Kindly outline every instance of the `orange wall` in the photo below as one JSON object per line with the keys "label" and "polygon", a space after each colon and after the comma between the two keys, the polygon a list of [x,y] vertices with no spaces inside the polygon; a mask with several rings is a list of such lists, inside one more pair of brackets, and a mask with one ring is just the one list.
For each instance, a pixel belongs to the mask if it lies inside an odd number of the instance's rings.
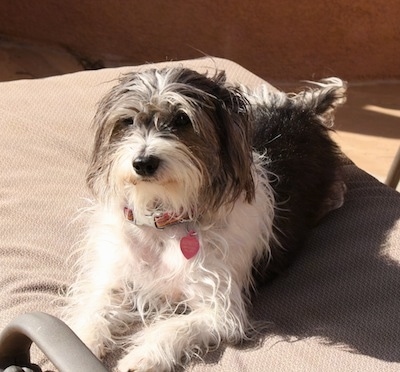
{"label": "orange wall", "polygon": [[206,54],[228,58],[237,62],[264,78],[271,80],[285,80],[318,78],[324,76],[338,75],[346,79],[373,79],[400,78],[400,0],[334,0],[328,1],[306,0],[262,0],[258,1],[244,0],[42,0],[0,0],[0,35],[60,44],[70,48],[79,54],[94,59],[121,60],[137,64],[167,60],[192,58]]}

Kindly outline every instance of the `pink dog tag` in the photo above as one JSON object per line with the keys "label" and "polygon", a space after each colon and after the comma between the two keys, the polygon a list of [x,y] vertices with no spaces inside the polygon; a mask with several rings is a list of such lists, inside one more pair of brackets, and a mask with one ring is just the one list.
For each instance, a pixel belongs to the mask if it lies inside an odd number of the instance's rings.
{"label": "pink dog tag", "polygon": [[180,247],[183,254],[185,258],[189,260],[190,259],[196,255],[199,250],[200,246],[199,242],[196,236],[196,233],[192,230],[190,231],[189,231],[187,235],[180,240]]}

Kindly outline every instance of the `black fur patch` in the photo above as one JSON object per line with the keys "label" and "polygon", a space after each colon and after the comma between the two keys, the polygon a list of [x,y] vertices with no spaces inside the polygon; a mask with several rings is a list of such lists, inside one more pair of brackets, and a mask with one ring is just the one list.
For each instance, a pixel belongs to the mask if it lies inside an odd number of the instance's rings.
{"label": "black fur patch", "polygon": [[284,100],[281,96],[256,108],[253,142],[254,150],[260,153],[266,153],[268,171],[272,173],[270,178],[275,193],[276,205],[274,224],[275,233],[279,242],[271,242],[272,247],[271,258],[268,264],[264,262],[256,263],[255,276],[258,282],[265,282],[283,270],[293,258],[294,254],[298,248],[302,246],[309,232],[329,210],[326,210],[326,200],[330,198],[333,185],[340,181],[341,151],[330,136],[328,127],[333,119],[332,109],[338,97],[336,89],[327,90],[321,90],[321,94],[288,96]]}

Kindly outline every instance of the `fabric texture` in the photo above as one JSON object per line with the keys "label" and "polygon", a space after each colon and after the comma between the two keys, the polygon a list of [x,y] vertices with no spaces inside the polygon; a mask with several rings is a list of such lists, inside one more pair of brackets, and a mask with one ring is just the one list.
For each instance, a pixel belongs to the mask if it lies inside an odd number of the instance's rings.
{"label": "fabric texture", "polygon": [[[328,215],[312,233],[305,247],[287,272],[262,289],[255,297],[251,313],[258,320],[269,322],[268,328],[262,333],[263,341],[256,345],[244,344],[238,347],[222,346],[186,369],[194,372],[237,371],[400,371],[400,195],[352,165],[343,166],[348,190],[344,206]],[[18,314],[39,310],[55,315],[61,302],[58,293],[70,283],[74,246],[79,240],[83,225],[74,219],[80,208],[86,206],[85,172],[94,135],[90,127],[97,103],[123,73],[147,69],[154,64],[78,73],[38,80],[24,80],[0,84],[0,318],[0,330]],[[235,63],[217,58],[206,58],[197,60],[159,64],[154,66],[184,66],[213,74],[216,69],[227,71],[228,80],[255,87],[264,81]],[[52,369],[41,354],[34,350],[33,361]],[[108,367],[112,369],[113,357]]]}

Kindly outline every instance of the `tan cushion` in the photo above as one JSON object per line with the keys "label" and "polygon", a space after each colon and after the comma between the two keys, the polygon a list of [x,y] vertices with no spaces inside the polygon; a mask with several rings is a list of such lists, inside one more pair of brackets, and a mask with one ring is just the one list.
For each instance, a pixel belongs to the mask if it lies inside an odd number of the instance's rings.
{"label": "tan cushion", "polygon": [[[228,346],[210,354],[204,361],[187,369],[197,371],[393,371],[400,367],[400,225],[395,223],[400,217],[400,196],[352,165],[345,165],[349,189],[344,207],[328,216],[314,232],[307,245],[286,275],[279,278],[260,292],[252,312],[257,319],[271,321],[271,328],[263,345],[244,345],[238,348]],[[0,329],[18,314],[37,310],[55,314],[58,301],[58,291],[70,283],[70,268],[74,259],[68,259],[81,233],[81,225],[73,220],[78,209],[86,205],[84,197],[88,196],[85,186],[84,177],[93,136],[90,126],[97,102],[123,72],[148,69],[152,65],[84,72],[38,80],[0,83]],[[197,60],[163,64],[184,66],[213,73],[217,69],[226,69],[229,80],[254,86],[264,82],[243,68],[227,60],[206,58]],[[42,356],[35,353],[35,361],[43,364]]]}

